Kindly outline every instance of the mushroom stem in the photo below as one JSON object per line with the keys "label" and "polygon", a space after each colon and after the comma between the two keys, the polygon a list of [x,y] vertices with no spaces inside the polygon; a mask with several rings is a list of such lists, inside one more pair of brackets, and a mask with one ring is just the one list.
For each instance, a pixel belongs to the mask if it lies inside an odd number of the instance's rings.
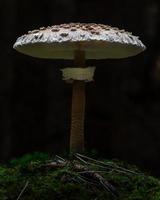
{"label": "mushroom stem", "polygon": [[[72,106],[71,123],[70,142],[70,152],[83,152],[84,150],[84,124],[85,106],[85,81],[76,80],[75,79],[73,83],[72,100]],[[85,67],[85,52],[81,51],[77,51],[75,52],[74,61],[75,67]]]}

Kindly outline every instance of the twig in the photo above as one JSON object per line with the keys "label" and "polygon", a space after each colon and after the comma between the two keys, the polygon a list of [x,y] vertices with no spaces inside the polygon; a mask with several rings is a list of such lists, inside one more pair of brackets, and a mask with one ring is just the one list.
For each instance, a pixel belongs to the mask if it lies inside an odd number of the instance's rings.
{"label": "twig", "polygon": [[97,171],[93,170],[95,171],[86,171],[78,172],[79,174],[92,173],[90,172],[101,173],[105,173],[107,171]]}
{"label": "twig", "polygon": [[101,161],[96,160],[86,156],[82,155],[78,153],[75,154],[78,155],[80,157],[84,158],[93,162],[101,164],[108,167],[113,168],[117,170],[121,170],[122,173],[122,171],[125,172],[131,173],[137,175],[142,175],[142,174],[129,170],[121,167],[106,163],[105,163]]}
{"label": "twig", "polygon": [[[83,179],[83,180],[89,184],[97,186],[100,184],[96,181],[91,179],[84,176],[80,176],[82,175],[78,176],[79,178]],[[83,177],[84,178],[82,178],[82,177]]]}
{"label": "twig", "polygon": [[75,156],[76,158],[83,162],[83,163],[88,164],[85,160],[76,155]]}
{"label": "twig", "polygon": [[117,196],[116,191],[116,189],[98,173],[94,171],[84,171],[83,173],[83,171],[80,173],[84,175],[82,176],[86,178],[86,176],[88,176],[92,178],[91,180],[92,182],[95,181],[101,185],[102,185],[104,189],[111,193],[113,196]]}
{"label": "twig", "polygon": [[[85,183],[90,183],[87,181],[83,178],[79,176],[76,177],[82,182]],[[79,181],[79,183],[80,183],[80,182]]]}
{"label": "twig", "polygon": [[21,191],[17,199],[18,200],[19,200],[26,189],[29,183],[29,181],[27,181],[25,185]]}
{"label": "twig", "polygon": [[115,191],[116,191],[114,187],[107,181],[99,174],[97,173],[93,173],[93,175],[105,188],[113,194],[115,195]]}
{"label": "twig", "polygon": [[45,166],[43,167],[57,168],[62,168],[66,166],[66,163],[59,163],[55,162],[51,162],[46,164],[41,165],[41,167]]}
{"label": "twig", "polygon": [[96,167],[102,168],[108,170],[112,169],[110,168],[112,167],[106,167],[105,165],[105,167],[101,165],[95,163],[89,162],[87,162],[87,165],[92,165]]}
{"label": "twig", "polygon": [[[99,168],[106,170],[110,170],[110,172],[111,172],[115,171],[121,173],[129,175],[127,174],[132,173],[127,171],[128,170],[121,170],[123,169],[119,170],[117,167],[109,166],[103,166],[95,163],[89,162],[87,162],[88,165],[92,165]],[[139,174],[135,172],[136,175],[143,175],[139,173]],[[102,171],[105,172],[107,171]]]}
{"label": "twig", "polygon": [[74,182],[79,184],[82,183],[82,182],[78,180],[78,176],[77,178],[72,178],[71,180]]}
{"label": "twig", "polygon": [[65,162],[66,160],[61,157],[57,155],[54,157],[57,158],[62,161]]}
{"label": "twig", "polygon": [[114,187],[113,189],[113,186],[107,183],[106,185],[106,181],[102,180],[100,180],[101,185],[105,188],[104,189],[111,193],[114,197],[117,197],[117,193],[116,192]]}
{"label": "twig", "polygon": [[[116,171],[122,173],[128,174],[128,172],[117,169],[115,168],[114,170],[112,166],[105,166],[105,167],[101,165],[94,163],[90,162],[86,162],[86,161],[84,162],[88,164],[86,165],[92,165],[99,168],[106,170]],[[99,171],[100,172],[107,172],[105,171],[101,171],[103,170]],[[97,171],[96,171],[94,172],[99,172]],[[83,158],[82,160],[84,161]],[[80,157],[79,159],[81,159]],[[77,158],[78,158],[78,157],[77,156]]]}

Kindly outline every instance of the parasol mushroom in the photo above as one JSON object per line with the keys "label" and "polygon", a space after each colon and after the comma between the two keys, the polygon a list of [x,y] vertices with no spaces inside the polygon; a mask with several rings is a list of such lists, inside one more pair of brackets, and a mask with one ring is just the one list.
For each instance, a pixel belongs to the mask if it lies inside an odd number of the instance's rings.
{"label": "parasol mushroom", "polygon": [[123,58],[127,57],[134,56],[145,50],[146,47],[143,44],[138,38],[137,36],[133,36],[132,33],[113,27],[107,25],[90,23],[71,23],[69,24],[65,24],[43,27],[37,30],[29,31],[28,34],[19,37],[14,45],[14,49],[20,52],[33,57],[43,58],[50,59],[67,59],[74,60],[74,67],[62,69],[63,77],[67,82],[72,82],[73,86],[72,105],[71,123],[70,142],[70,152],[80,152],[84,151],[84,125],[85,103],[85,82],[92,81],[94,73],[95,67],[86,67],[85,62],[86,59],[94,59]]}

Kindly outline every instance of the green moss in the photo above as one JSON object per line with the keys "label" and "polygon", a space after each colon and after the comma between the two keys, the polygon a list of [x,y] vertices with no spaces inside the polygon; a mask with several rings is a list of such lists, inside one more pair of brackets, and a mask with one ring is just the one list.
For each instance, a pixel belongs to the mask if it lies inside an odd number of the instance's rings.
{"label": "green moss", "polygon": [[21,158],[11,160],[10,164],[12,165],[10,166],[18,166],[18,164],[21,168],[25,167],[24,168],[33,161],[36,162],[36,161],[40,162],[44,162],[49,159],[49,155],[44,153],[36,152],[32,154],[28,154],[24,156]]}
{"label": "green moss", "polygon": [[[27,155],[21,158],[12,161],[6,166],[0,166],[0,200],[16,200],[26,184],[28,184],[20,199],[25,200],[89,200],[93,199],[102,200],[110,200],[114,199],[121,200],[160,200],[160,181],[153,177],[142,174],[135,166],[131,166],[118,161],[102,161],[109,165],[124,167],[133,171],[138,172],[138,174],[127,173],[123,173],[113,170],[102,172],[103,177],[116,188],[117,193],[119,197],[115,197],[109,192],[100,187],[91,186],[86,183],[79,182],[73,182],[72,180],[77,178],[77,173],[71,169],[73,168],[67,166],[59,169],[41,167],[45,164],[49,162],[49,156],[45,154],[40,153],[36,153],[32,155]],[[96,170],[96,167],[93,167],[93,170]]]}

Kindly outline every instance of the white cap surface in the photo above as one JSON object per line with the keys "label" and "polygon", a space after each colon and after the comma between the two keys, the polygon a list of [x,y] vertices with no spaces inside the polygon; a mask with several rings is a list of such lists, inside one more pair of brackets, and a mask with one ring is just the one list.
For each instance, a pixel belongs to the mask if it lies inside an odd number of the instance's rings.
{"label": "white cap surface", "polygon": [[137,36],[134,36],[130,33],[123,30],[119,30],[118,28],[108,26],[108,25],[88,23],[89,24],[81,23],[71,23],[69,24],[64,24],[51,26],[47,28],[43,27],[37,30],[29,31],[28,34],[19,37],[14,45],[14,49],[24,54],[29,55],[34,57],[56,59],[74,59],[74,52],[78,50],[85,51],[85,55],[86,59],[96,59],[119,58],[123,58],[132,56],[136,55],[145,50],[146,47],[143,44],[138,38]]}

